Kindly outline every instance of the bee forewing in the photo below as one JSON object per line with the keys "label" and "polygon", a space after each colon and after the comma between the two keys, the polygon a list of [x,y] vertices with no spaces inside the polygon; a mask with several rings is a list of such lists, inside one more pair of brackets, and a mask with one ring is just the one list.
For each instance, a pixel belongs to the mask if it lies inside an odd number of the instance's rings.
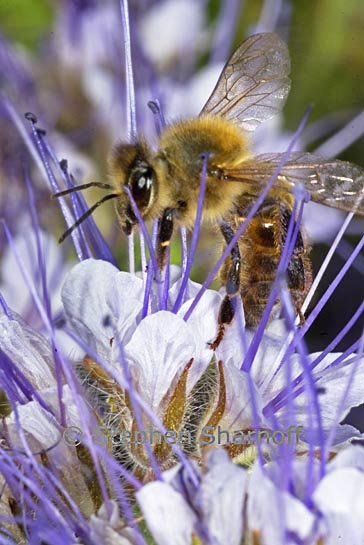
{"label": "bee forewing", "polygon": [[289,53],[286,45],[277,34],[272,33],[255,34],[243,42],[226,64],[211,96],[205,105],[200,115],[206,114],[223,117],[238,124],[245,130],[250,131],[255,130],[260,123],[272,117],[281,111],[288,95],[290,88],[290,80],[288,76],[290,69],[290,62]]}
{"label": "bee forewing", "polygon": [[[301,152],[294,152],[289,154],[277,177],[275,187],[283,190],[292,192],[293,187],[299,183],[309,192],[312,200],[325,205],[346,211],[352,211],[359,214],[364,215],[364,168],[349,162],[322,158],[313,154]],[[223,172],[226,180],[232,180],[250,183],[258,189],[263,187],[279,166],[284,154],[278,153],[260,155],[244,163],[240,168]]]}

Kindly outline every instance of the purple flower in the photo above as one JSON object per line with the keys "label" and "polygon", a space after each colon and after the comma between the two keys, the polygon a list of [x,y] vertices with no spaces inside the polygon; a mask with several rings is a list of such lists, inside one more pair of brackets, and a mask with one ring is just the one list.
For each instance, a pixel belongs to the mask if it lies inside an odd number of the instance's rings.
{"label": "purple flower", "polygon": [[[230,252],[225,250],[203,284],[190,280],[192,267],[205,250],[197,249],[208,160],[203,165],[196,219],[190,244],[181,231],[181,268],[168,264],[162,272],[156,266],[156,223],[150,235],[134,206],[140,229],[141,272],[135,274],[135,248],[129,238],[130,272],[120,271],[115,254],[116,244],[111,235],[106,242],[89,213],[82,191],[73,191],[59,202],[79,263],[68,264],[51,237],[40,229],[37,210],[49,208],[45,195],[72,188],[94,172],[94,165],[115,139],[133,140],[139,132],[153,141],[168,118],[197,115],[229,51],[240,7],[236,0],[221,3],[221,17],[213,31],[204,15],[203,3],[176,1],[146,2],[144,10],[130,2],[130,28],[126,1],[121,2],[122,18],[117,4],[94,1],[65,3],[56,15],[54,36],[33,66],[53,82],[38,95],[33,79],[8,43],[1,43],[0,57],[12,77],[0,104],[6,127],[20,132],[22,144],[12,135],[9,155],[0,167],[19,190],[19,198],[11,199],[11,214],[4,208],[4,234],[9,246],[3,251],[0,306],[0,384],[1,388],[0,463],[0,543],[120,545],[166,544],[257,545],[363,543],[362,504],[364,494],[362,447],[349,444],[363,434],[346,421],[351,409],[363,403],[363,344],[360,338],[344,352],[335,352],[339,342],[364,313],[361,302],[346,325],[322,352],[309,353],[304,337],[364,246],[363,238],[304,322],[298,326],[285,275],[298,231],[305,194],[297,187],[293,196],[298,228],[291,222],[273,290],[257,328],[245,327],[244,309],[239,296],[233,321],[214,351],[219,312],[226,290],[210,290],[210,284]],[[274,141],[274,151],[307,145],[303,121],[294,136],[283,134],[278,123],[258,138],[260,147]],[[326,155],[337,155],[353,138],[347,126],[339,139],[326,142]],[[275,26],[278,3],[265,2],[259,27]],[[199,70],[197,54],[205,54],[209,38],[214,37],[209,61]],[[31,221],[12,221],[25,208],[29,208]],[[19,114],[25,104],[41,119],[28,112],[25,123]],[[302,307],[304,314],[316,287],[315,283]],[[124,43],[119,39],[123,20]],[[74,89],[62,84],[72,79]],[[154,117],[146,108],[150,99]]]}

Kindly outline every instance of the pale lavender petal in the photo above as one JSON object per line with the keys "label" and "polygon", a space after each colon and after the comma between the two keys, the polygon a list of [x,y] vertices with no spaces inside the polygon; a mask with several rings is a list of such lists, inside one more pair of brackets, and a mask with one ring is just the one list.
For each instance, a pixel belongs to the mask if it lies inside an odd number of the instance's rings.
{"label": "pale lavender petal", "polygon": [[[250,479],[248,491],[247,518],[250,532],[255,531],[259,533],[262,544],[273,545],[292,544],[308,539],[313,534],[315,518],[305,505],[289,494],[278,489],[269,478],[264,475],[258,463],[255,463]],[[295,537],[295,541],[286,539],[287,532]]]}
{"label": "pale lavender petal", "polygon": [[[74,444],[67,442],[66,430],[81,429],[81,422],[73,402],[73,396],[67,384],[63,389],[63,394],[62,398],[67,408],[67,427],[64,431],[59,424],[59,410],[58,393],[55,388],[42,392],[44,399],[52,408],[56,416],[52,416],[41,407],[38,402],[32,401],[23,405],[18,405],[17,412],[19,420],[17,422],[13,412],[6,420],[6,425],[3,430],[11,448],[17,448],[22,452],[25,448],[22,438],[24,436],[28,446],[34,454],[47,450],[47,454],[49,466],[60,470],[62,475],[62,481],[65,488],[80,506],[83,512],[89,516],[94,510],[94,505],[88,484],[89,472],[79,459]],[[81,400],[85,415],[87,414],[87,408],[85,400]],[[19,434],[19,423],[23,433]]]}
{"label": "pale lavender petal", "polygon": [[0,349],[8,356],[11,361],[16,362],[16,366],[19,370],[36,389],[42,390],[55,385],[53,357],[49,344],[44,337],[34,331],[17,316],[13,313],[13,319],[9,319],[0,309]]}
{"label": "pale lavender petal", "polygon": [[179,119],[181,115],[190,117],[199,115],[204,105],[207,101],[218,80],[223,67],[223,63],[214,63],[201,68],[197,74],[188,81],[179,87],[174,81],[173,90],[170,94],[168,102],[166,105],[166,115],[168,119]]}
{"label": "pale lavender petal", "polygon": [[119,508],[116,502],[112,500],[109,505],[111,512],[110,516],[108,516],[108,512],[105,505],[102,505],[96,515],[92,515],[90,520],[91,534],[91,538],[95,540],[95,542],[105,545],[132,545],[132,542],[121,534],[125,526],[125,522],[119,517]]}
{"label": "pale lavender petal", "polygon": [[243,511],[247,484],[247,473],[244,469],[233,464],[225,451],[221,450],[212,451],[208,459],[208,471],[203,477],[197,501],[201,507],[203,514],[203,519],[208,529],[209,535],[215,545],[226,545],[227,536],[229,536],[229,545],[240,545],[244,527],[244,515]]}
{"label": "pale lavender petal", "polygon": [[[172,308],[179,294],[180,289],[182,281],[181,274],[181,269],[179,269],[179,273],[178,277],[175,276],[177,272],[174,272],[174,276],[171,277],[171,286],[169,290],[168,297],[168,302],[169,308]],[[200,284],[189,279],[187,283],[185,294],[185,299],[187,300],[193,299],[201,289],[201,284]],[[172,273],[175,268],[171,267]]]}
{"label": "pale lavender petal", "polygon": [[182,495],[177,492],[166,483],[158,482],[153,482],[145,486],[136,493],[136,497],[146,520],[149,529],[153,537],[158,545],[191,545],[193,528],[196,521],[196,516],[192,509],[187,504]]}
{"label": "pale lavender petal", "polygon": [[[337,422],[337,409],[341,408],[338,420],[340,422],[347,416],[351,408],[358,406],[364,402],[364,395],[362,386],[364,379],[364,367],[360,361],[354,378],[347,392],[346,391],[349,379],[352,373],[354,363],[343,363],[332,368],[325,369],[339,354],[329,354],[320,364],[314,372],[313,377],[316,378],[315,385],[319,390],[319,394],[318,399],[319,401],[323,430],[326,436]],[[307,405],[307,396],[303,392],[295,398],[295,423],[304,426],[302,438],[307,439],[308,435],[309,415]],[[354,438],[361,438],[362,434],[355,428],[347,423],[339,426],[335,431],[333,439],[333,444],[339,444]],[[283,427],[290,425],[291,416],[286,411],[284,406],[281,410],[277,411],[276,416]],[[313,359],[313,354],[309,359]],[[297,358],[295,358],[297,364]]]}
{"label": "pale lavender petal", "polygon": [[[244,372],[237,368],[230,362],[224,366],[224,372],[226,392],[226,404],[224,413],[219,423],[221,428],[225,430],[238,430],[251,429],[254,424],[254,416],[253,407],[251,399],[251,392],[247,373]],[[259,423],[263,424],[264,418],[262,413],[263,401],[258,391],[253,384],[254,397],[258,415]]]}
{"label": "pale lavender petal", "polygon": [[364,501],[364,477],[363,473],[353,468],[343,468],[329,473],[320,483],[314,492],[313,499],[315,504],[324,517],[328,532],[327,536],[324,542],[329,545],[337,545],[345,543],[352,545],[361,545],[364,541],[363,509]]}
{"label": "pale lavender petal", "polygon": [[174,381],[182,372],[184,368],[196,352],[196,345],[188,326],[181,318],[166,311],[161,311],[143,319],[126,347],[126,356],[135,379],[139,391],[143,394],[144,398],[153,410],[157,411],[160,403]]}
{"label": "pale lavender petal", "polygon": [[[194,356],[194,363],[189,374],[188,387],[189,391],[206,369],[213,357],[213,353],[208,343],[214,340],[217,332],[218,314],[220,304],[222,299],[219,293],[209,290],[204,294],[196,308],[186,322],[196,343],[196,350]],[[192,300],[188,300],[183,304],[177,313],[177,316],[184,316],[191,304]]]}
{"label": "pale lavender petal", "polygon": [[109,358],[111,351],[111,345],[110,340],[115,337],[116,330],[124,344],[128,341],[137,324],[138,318],[142,308],[142,293],[143,285],[141,279],[127,273],[121,272],[108,262],[90,259],[77,264],[67,276],[62,291],[62,298],[67,317],[76,332],[85,342],[98,351],[100,355]]}
{"label": "pale lavender petal", "polygon": [[339,452],[337,454],[329,463],[327,469],[328,472],[331,472],[341,468],[350,467],[355,468],[364,473],[364,455],[363,446],[359,445],[351,445]]}

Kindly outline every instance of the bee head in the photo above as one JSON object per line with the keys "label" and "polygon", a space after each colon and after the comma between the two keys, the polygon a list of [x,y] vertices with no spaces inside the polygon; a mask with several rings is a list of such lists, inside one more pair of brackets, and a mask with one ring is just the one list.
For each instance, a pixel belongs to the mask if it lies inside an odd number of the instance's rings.
{"label": "bee head", "polygon": [[116,200],[116,212],[123,231],[128,235],[132,232],[134,227],[138,222],[128,195],[124,188],[128,187],[143,219],[149,219],[148,214],[152,206],[156,199],[156,176],[155,171],[151,164],[151,151],[143,141],[135,144],[128,144],[122,143],[117,145],[113,151],[110,159],[111,177],[115,189],[120,193]]}

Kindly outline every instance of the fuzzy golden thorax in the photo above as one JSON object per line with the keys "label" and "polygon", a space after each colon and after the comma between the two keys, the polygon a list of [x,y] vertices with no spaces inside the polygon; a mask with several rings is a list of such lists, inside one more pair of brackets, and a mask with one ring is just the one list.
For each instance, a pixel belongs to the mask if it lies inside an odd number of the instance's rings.
{"label": "fuzzy golden thorax", "polygon": [[180,121],[166,128],[160,138],[157,152],[153,154],[147,144],[142,140],[136,144],[119,144],[114,150],[110,162],[113,185],[120,194],[116,203],[117,216],[125,233],[129,234],[137,221],[128,196],[124,188],[128,186],[144,220],[156,219],[166,207],[173,209],[175,218],[180,225],[192,227],[196,216],[203,164],[202,154],[209,154],[203,215],[203,219],[212,222],[221,219],[233,209],[235,200],[244,191],[240,182],[227,182],[218,177],[218,173],[223,170],[235,168],[249,157],[247,142],[243,134],[233,123],[218,117],[204,116],[198,118]]}

